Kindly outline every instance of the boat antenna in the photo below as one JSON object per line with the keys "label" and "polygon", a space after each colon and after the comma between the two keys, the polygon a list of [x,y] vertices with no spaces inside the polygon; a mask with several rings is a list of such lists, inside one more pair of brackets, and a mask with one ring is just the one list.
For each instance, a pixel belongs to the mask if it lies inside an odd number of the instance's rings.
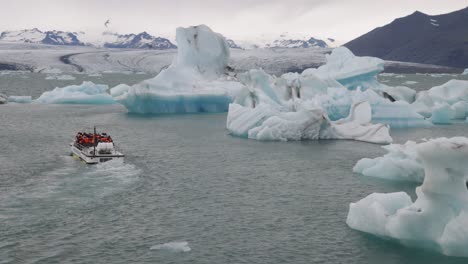
{"label": "boat antenna", "polygon": [[96,156],[96,126],[94,126],[93,142],[93,149],[94,147],[93,151],[93,155]]}

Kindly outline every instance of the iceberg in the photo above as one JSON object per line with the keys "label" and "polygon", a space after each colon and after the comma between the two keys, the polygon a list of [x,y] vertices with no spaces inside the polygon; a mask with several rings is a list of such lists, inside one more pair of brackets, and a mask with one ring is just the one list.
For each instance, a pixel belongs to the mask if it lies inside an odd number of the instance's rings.
{"label": "iceberg", "polygon": [[468,257],[468,229],[466,225],[468,221],[468,192],[466,184],[468,177],[468,138],[463,137],[433,139],[415,146],[418,156],[421,160],[424,167],[425,177],[422,185],[416,188],[417,199],[413,203],[408,194],[403,192],[383,194],[379,193],[374,193],[355,203],[351,203],[346,222],[351,228],[382,237],[398,241],[402,244],[407,246],[424,248],[436,251],[449,256]]}
{"label": "iceberg", "polygon": [[107,85],[93,84],[95,83],[85,81],[80,85],[72,85],[61,88],[58,87],[51,91],[44,92],[40,97],[35,100],[35,102],[47,104],[114,104],[115,102],[112,97],[107,91],[108,87]]}
{"label": "iceberg", "polygon": [[413,141],[408,141],[404,144],[392,144],[381,147],[389,152],[381,157],[373,158],[375,159],[365,158],[359,160],[353,168],[353,172],[361,174],[365,176],[381,178],[391,180],[406,181],[419,182],[423,182],[424,178],[424,170],[422,162],[417,153],[417,143]]}
{"label": "iceberg", "polygon": [[384,70],[384,61],[378,58],[372,57],[360,57],[356,56],[348,49],[344,47],[340,47],[333,49],[332,53],[326,55],[326,59],[327,63],[316,69],[306,69],[306,74],[312,73],[322,79],[332,79],[337,81],[349,89],[356,89],[357,87],[366,88],[371,88],[378,85],[376,77],[377,74]]}
{"label": "iceberg", "polygon": [[465,119],[468,114],[468,110],[467,106],[468,102],[468,81],[460,80],[455,80],[453,79],[442,85],[433,87],[426,91],[422,91],[417,94],[415,102],[412,105],[418,113],[428,118],[431,117],[432,122],[438,124],[445,124],[450,123],[450,120],[457,119]]}
{"label": "iceberg", "polygon": [[462,72],[462,75],[468,75],[468,68],[466,69]]}
{"label": "iceberg", "polygon": [[[329,120],[324,110],[320,107],[306,104],[302,105],[297,105],[296,111],[287,111],[284,106],[277,103],[271,104],[260,102],[259,104],[255,103],[251,103],[251,106],[243,106],[237,103],[233,103],[229,105],[229,109],[226,126],[229,132],[234,135],[259,140],[279,140],[283,141],[294,140],[340,139],[351,139],[368,142],[385,144],[391,142],[392,140],[389,134],[389,127],[382,124],[370,124],[371,110],[368,102],[363,102],[353,105],[350,114],[347,118],[334,121]],[[256,98],[268,98],[265,94],[258,90]],[[249,99],[247,102],[255,102],[262,99]]]}
{"label": "iceberg", "polygon": [[214,32],[208,27],[203,25],[184,28],[177,28],[176,37],[178,45],[178,53],[173,63],[153,78],[132,86],[120,85],[111,89],[111,94],[115,101],[125,106],[129,112],[145,114],[172,113],[215,112],[227,112],[229,103],[234,99],[235,95],[243,86],[233,78],[226,74],[228,68],[229,54],[229,48],[224,37],[220,34]]}
{"label": "iceberg", "polygon": [[32,97],[30,96],[9,96],[8,98],[8,102],[23,103],[31,103],[32,101]]}

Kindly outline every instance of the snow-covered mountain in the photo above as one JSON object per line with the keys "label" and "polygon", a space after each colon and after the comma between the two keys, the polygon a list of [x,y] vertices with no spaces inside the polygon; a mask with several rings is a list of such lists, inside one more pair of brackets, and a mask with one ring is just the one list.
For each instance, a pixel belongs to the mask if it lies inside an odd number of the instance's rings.
{"label": "snow-covered mountain", "polygon": [[230,39],[226,39],[228,46],[233,49],[242,49],[242,47],[241,47],[234,42],[234,40]]}
{"label": "snow-covered mountain", "polygon": [[293,33],[285,32],[279,35],[269,34],[263,34],[249,38],[249,39],[240,40],[240,38],[236,40],[237,44],[242,48],[248,49],[263,48],[324,48],[335,47],[339,45],[334,39],[328,38],[323,40],[318,38],[312,37],[309,35]]}
{"label": "snow-covered mountain", "polygon": [[82,46],[85,44],[78,39],[79,33],[73,32],[56,31],[56,30],[44,32],[36,28],[29,29],[14,31],[8,31],[2,32],[0,36],[0,40],[5,41],[13,42],[36,43],[40,44],[61,45],[65,45]]}
{"label": "snow-covered mountain", "polygon": [[[154,36],[146,32],[142,32],[138,34],[120,34],[111,31],[97,32],[83,32],[47,31],[42,31],[36,28],[23,30],[13,31],[6,31],[0,34],[0,41],[31,43],[57,45],[90,46],[112,48],[145,49],[154,49],[161,50],[178,48],[169,39],[161,37]],[[263,34],[246,39],[242,37],[226,39],[230,48],[237,49],[274,48],[322,48],[335,47],[340,45],[332,38],[322,39],[316,38],[303,34],[298,34],[285,32],[279,35],[271,34]]]}
{"label": "snow-covered mountain", "polygon": [[165,38],[157,37],[151,35],[146,32],[144,32],[137,34],[128,34],[122,35],[115,33],[107,32],[102,33],[106,39],[103,46],[109,48],[122,48],[145,49],[156,49],[160,50],[177,48],[171,41]]}

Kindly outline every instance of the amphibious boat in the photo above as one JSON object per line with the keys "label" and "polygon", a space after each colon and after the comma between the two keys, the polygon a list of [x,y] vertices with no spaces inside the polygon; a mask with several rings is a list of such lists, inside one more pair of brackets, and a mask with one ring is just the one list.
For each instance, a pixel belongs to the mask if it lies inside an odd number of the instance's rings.
{"label": "amphibious boat", "polygon": [[78,132],[75,138],[74,142],[71,143],[71,155],[83,161],[88,164],[95,164],[112,160],[119,159],[123,159],[124,155],[116,150],[115,145],[110,135],[106,133],[96,133],[96,128],[94,127],[93,133],[82,132]]}

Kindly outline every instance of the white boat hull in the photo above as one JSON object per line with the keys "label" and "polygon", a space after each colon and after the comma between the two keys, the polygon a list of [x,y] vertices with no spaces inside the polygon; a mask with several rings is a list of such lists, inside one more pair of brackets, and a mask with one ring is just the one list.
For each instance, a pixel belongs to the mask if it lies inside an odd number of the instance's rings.
{"label": "white boat hull", "polygon": [[87,148],[79,149],[73,144],[71,144],[71,155],[74,157],[79,159],[88,164],[95,164],[112,160],[123,160],[124,156],[123,154],[119,152],[114,150],[111,154],[98,154],[94,155],[93,152],[92,148]]}

